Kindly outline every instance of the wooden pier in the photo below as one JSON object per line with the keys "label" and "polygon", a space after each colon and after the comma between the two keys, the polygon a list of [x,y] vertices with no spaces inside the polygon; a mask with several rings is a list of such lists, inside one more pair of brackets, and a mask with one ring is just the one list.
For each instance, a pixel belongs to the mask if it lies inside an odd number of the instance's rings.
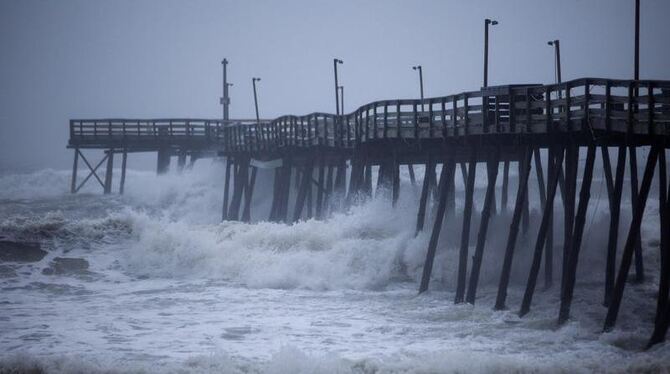
{"label": "wooden pier", "polygon": [[[436,210],[419,290],[427,291],[444,216],[455,213],[455,172],[459,167],[466,185],[461,240],[459,248],[455,302],[475,303],[479,274],[486,246],[489,218],[498,209],[506,209],[508,198],[507,171],[511,163],[518,166],[519,181],[513,203],[512,219],[506,240],[495,309],[507,309],[506,297],[519,231],[528,232],[529,175],[534,167],[543,215],[537,233],[527,233],[534,246],[532,262],[519,316],[529,313],[544,259],[545,288],[552,286],[555,273],[560,276],[560,306],[557,320],[560,325],[569,319],[596,157],[602,157],[610,211],[609,237],[603,252],[607,258],[606,277],[603,281],[603,302],[608,308],[602,324],[605,331],[614,329],[631,266],[638,281],[644,280],[640,230],[654,176],[658,182],[661,268],[656,316],[649,347],[664,340],[670,323],[670,224],[665,150],[670,146],[670,81],[584,78],[553,85],[510,85],[484,88],[478,91],[421,100],[388,100],[369,103],[346,115],[315,113],[303,116],[283,116],[270,121],[173,119],[157,120],[119,119],[71,120],[69,147],[75,150],[72,184],[73,194],[93,175],[110,194],[114,154],[123,154],[120,193],[124,189],[126,158],[128,152],[157,152],[157,172],[165,172],[171,156],[178,156],[179,166],[207,154],[226,157],[223,208],[223,219],[249,221],[259,161],[275,165],[272,204],[267,220],[289,223],[308,218],[324,219],[331,211],[345,209],[373,195],[373,168],[378,174],[378,191],[388,190],[390,203],[395,205],[400,195],[399,168],[407,167],[414,182],[413,165],[422,164],[426,171],[421,188],[416,223],[417,233],[425,229],[428,208],[432,204]],[[485,165],[488,182],[478,229],[471,226],[475,172],[480,163]],[[95,168],[84,158],[91,174],[77,185],[77,163],[83,149],[104,149],[105,155]],[[632,219],[625,238],[618,238],[622,191],[630,188],[632,199]],[[562,248],[555,247],[553,231],[555,221],[565,228]],[[556,191],[560,192],[564,212],[562,222],[555,219]],[[641,148],[649,149],[643,170],[637,170],[637,158]],[[469,253],[470,230],[478,230],[474,254]],[[495,189],[501,162],[505,166],[501,190]],[[616,265],[619,239],[625,244],[618,269]],[[585,150],[586,160],[581,172],[577,164],[581,150]],[[562,268],[554,272],[552,258],[562,257]],[[97,170],[106,160],[107,166],[104,180],[98,176]],[[630,184],[624,187],[624,173],[628,166]],[[610,162],[610,150],[616,151],[616,164]]]}

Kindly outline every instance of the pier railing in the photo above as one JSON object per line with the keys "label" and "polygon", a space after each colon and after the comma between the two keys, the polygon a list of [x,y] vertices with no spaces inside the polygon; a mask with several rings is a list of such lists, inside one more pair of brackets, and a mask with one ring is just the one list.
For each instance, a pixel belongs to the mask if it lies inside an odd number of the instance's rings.
{"label": "pier railing", "polygon": [[267,123],[234,125],[223,129],[226,149],[230,151],[259,151],[288,146],[305,147],[318,145],[339,148],[354,148],[359,144],[382,139],[421,139],[457,137],[471,135],[517,133],[538,133],[599,130],[640,135],[670,135],[670,81],[638,81],[585,78],[559,84],[500,86],[455,95],[417,100],[386,100],[369,103],[348,114],[339,116],[325,113],[314,113],[303,116],[283,116]]}
{"label": "pier railing", "polygon": [[606,131],[642,135],[670,135],[670,81],[641,81],[583,78],[558,84],[546,85],[513,85],[490,87],[481,90],[434,98],[378,101],[367,104],[348,114],[339,116],[326,113],[313,113],[303,116],[285,115],[270,121],[241,120],[229,121],[198,119],[168,119],[148,120],[128,119],[70,120],[70,145],[103,143],[111,141],[170,141],[175,143],[195,141],[228,152],[272,151],[284,147],[303,147],[322,146],[334,148],[354,148],[363,143],[387,139],[439,139],[473,135],[539,133],[585,131]]}

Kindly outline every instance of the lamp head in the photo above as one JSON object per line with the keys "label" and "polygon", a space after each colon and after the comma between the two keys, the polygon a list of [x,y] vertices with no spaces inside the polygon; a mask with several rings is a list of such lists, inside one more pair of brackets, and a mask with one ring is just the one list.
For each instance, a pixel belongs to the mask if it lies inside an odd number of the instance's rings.
{"label": "lamp head", "polygon": [[420,70],[422,69],[421,65],[416,65],[418,66],[413,66],[412,69],[415,70]]}
{"label": "lamp head", "polygon": [[222,61],[223,66],[224,65],[228,64],[228,61],[225,57]]}
{"label": "lamp head", "polygon": [[488,19],[489,18],[485,19],[485,23],[488,24],[493,25],[497,25],[499,21]]}
{"label": "lamp head", "polygon": [[254,77],[254,78],[251,79],[255,82],[260,81],[261,81],[261,78]]}
{"label": "lamp head", "polygon": [[334,61],[334,62],[339,64],[343,64],[343,61],[339,59],[335,58]]}

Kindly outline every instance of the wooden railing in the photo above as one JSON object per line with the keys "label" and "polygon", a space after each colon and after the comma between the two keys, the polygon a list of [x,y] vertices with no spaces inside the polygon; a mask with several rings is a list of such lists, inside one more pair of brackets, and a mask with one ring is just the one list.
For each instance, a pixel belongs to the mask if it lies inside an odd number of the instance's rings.
{"label": "wooden railing", "polygon": [[369,103],[348,114],[339,116],[325,113],[313,113],[303,116],[282,116],[271,121],[239,120],[223,123],[219,120],[187,119],[141,120],[114,119],[70,121],[70,143],[107,139],[170,139],[174,140],[197,139],[225,151],[234,152],[270,151],[285,147],[303,147],[322,146],[336,148],[353,148],[363,143],[385,139],[436,139],[474,135],[510,133],[535,133],[577,131],[611,131],[620,133],[670,135],[670,81],[639,81],[584,78],[558,84],[499,86],[455,95],[417,100],[388,100]]}
{"label": "wooden railing", "polygon": [[624,133],[670,135],[670,81],[634,81],[584,78],[559,84],[543,85],[500,86],[449,96],[416,100],[389,100],[370,103],[349,114],[340,116],[323,113],[314,113],[303,116],[282,116],[268,123],[235,125],[223,129],[226,149],[233,151],[259,151],[288,146],[302,147],[319,145],[338,148],[352,148],[362,143],[382,139],[423,139],[455,137],[480,134],[531,133],[604,130]]}

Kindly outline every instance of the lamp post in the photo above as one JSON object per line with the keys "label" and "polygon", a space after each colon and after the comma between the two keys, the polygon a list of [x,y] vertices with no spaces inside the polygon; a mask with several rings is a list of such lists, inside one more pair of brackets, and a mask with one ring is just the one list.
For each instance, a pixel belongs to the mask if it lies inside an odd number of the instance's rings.
{"label": "lamp post", "polygon": [[340,92],[339,94],[340,96],[340,104],[341,106],[340,113],[344,114],[344,86],[340,85],[338,88]]}
{"label": "lamp post", "polygon": [[488,86],[488,53],[489,25],[493,26],[498,24],[498,21],[489,19],[485,19],[484,51],[484,82],[483,86],[486,87]]}
{"label": "lamp post", "polygon": [[335,87],[336,109],[336,114],[339,115],[340,113],[340,106],[338,85],[338,76],[337,65],[339,64],[343,64],[343,61],[339,59],[335,58],[333,60],[334,75],[335,83]]}
{"label": "lamp post", "polygon": [[635,39],[634,60],[635,58],[634,65],[634,79],[639,81],[639,59],[640,27],[640,0],[635,0]]}
{"label": "lamp post", "polygon": [[229,118],[229,107],[230,101],[228,89],[232,84],[227,82],[227,68],[228,60],[224,58],[222,61],[223,79],[223,97],[219,100],[223,107],[223,111],[222,118],[226,122]]}
{"label": "lamp post", "polygon": [[255,111],[257,123],[260,123],[259,112],[258,106],[257,91],[256,82],[261,81],[261,78],[254,77],[252,80],[253,89],[254,97]]}
{"label": "lamp post", "polygon": [[560,41],[558,40],[554,40],[552,41],[548,41],[547,44],[554,47],[555,53],[555,69],[556,83],[560,83],[562,82],[561,73],[561,69],[560,48]]}
{"label": "lamp post", "polygon": [[420,91],[421,105],[422,113],[424,110],[424,106],[423,102],[424,98],[424,91],[423,80],[422,67],[421,65],[417,65],[412,67],[413,70],[418,70],[419,74]]}

